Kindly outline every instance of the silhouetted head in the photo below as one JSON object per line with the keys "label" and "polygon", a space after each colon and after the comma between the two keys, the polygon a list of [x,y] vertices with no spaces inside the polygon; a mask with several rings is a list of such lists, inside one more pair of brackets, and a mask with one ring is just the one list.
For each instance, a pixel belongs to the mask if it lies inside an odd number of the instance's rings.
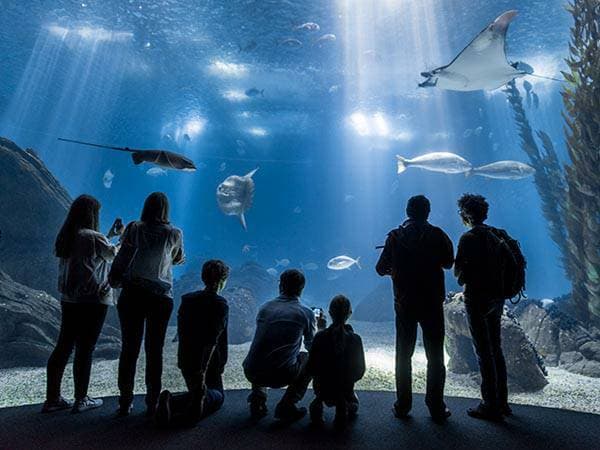
{"label": "silhouetted head", "polygon": [[224,285],[229,275],[230,268],[221,260],[208,260],[203,264],[201,276],[202,280],[207,288],[219,291]]}
{"label": "silhouetted head", "polygon": [[166,194],[159,192],[153,192],[145,200],[141,216],[141,221],[147,223],[169,223],[169,202]]}
{"label": "silhouetted head", "polygon": [[88,195],[81,195],[73,201],[66,218],[57,236],[55,243],[55,255],[61,258],[67,258],[71,255],[72,245],[77,234],[82,229],[90,229],[96,231],[99,229],[99,213],[101,205],[97,199]]}
{"label": "silhouetted head", "polygon": [[489,207],[489,204],[483,196],[474,194],[464,194],[458,201],[459,213],[464,223],[469,226],[473,226],[482,224],[487,219]]}
{"label": "silhouetted head", "polygon": [[344,324],[350,317],[352,313],[352,309],[350,300],[346,296],[342,295],[336,295],[331,301],[329,307],[329,313],[331,318],[334,325],[340,324]]}
{"label": "silhouetted head", "polygon": [[424,221],[428,219],[429,215],[431,209],[429,200],[423,195],[418,195],[410,198],[407,203],[406,212],[407,216],[411,219],[419,221]]}
{"label": "silhouetted head", "polygon": [[305,285],[305,278],[302,272],[296,269],[288,269],[281,273],[280,278],[280,282],[279,286],[280,290],[280,294],[287,296],[294,297],[298,297],[301,295]]}

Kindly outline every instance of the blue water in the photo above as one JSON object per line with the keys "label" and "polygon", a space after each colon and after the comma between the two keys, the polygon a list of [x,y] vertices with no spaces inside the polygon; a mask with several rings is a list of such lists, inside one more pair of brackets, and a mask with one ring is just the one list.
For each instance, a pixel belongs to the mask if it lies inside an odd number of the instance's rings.
{"label": "blue water", "polygon": [[[151,0],[0,1],[0,134],[37,151],[72,196],[88,192],[101,199],[103,226],[106,230],[116,215],[130,221],[138,216],[146,194],[160,189],[172,198],[172,221],[183,229],[188,258],[220,257],[235,267],[250,259],[272,268],[276,259],[289,258],[292,267],[315,262],[319,269],[308,272],[307,297],[318,304],[340,290],[357,301],[380,282],[372,269],[379,253],[373,247],[383,243],[387,231],[403,221],[406,199],[421,192],[432,200],[431,222],[444,228],[456,243],[463,229],[457,214],[456,199],[464,192],[479,192],[491,202],[490,223],[505,228],[521,242],[529,262],[528,291],[532,297],[552,297],[569,291],[554,243],[550,239],[533,179],[505,181],[433,173],[412,169],[399,176],[395,172],[395,153],[408,157],[444,149],[461,155],[477,165],[504,159],[528,160],[520,147],[511,112],[502,91],[465,93],[417,89],[421,71],[448,63],[479,31],[506,9],[520,11],[508,32],[508,58],[529,62],[539,74],[558,76],[568,49],[570,19],[563,1],[396,0],[210,1]],[[133,166],[127,154],[57,142],[58,136],[140,148],[166,148],[190,156],[201,168],[196,172],[152,177],[145,173],[150,166]],[[255,206],[247,213],[248,231],[216,208],[216,186],[230,174],[244,174],[257,167]],[[545,130],[552,138],[561,156],[565,156],[560,83],[530,79],[541,100],[539,109],[528,109],[533,128]],[[333,281],[325,262],[341,253],[360,258],[363,269],[344,272]],[[319,32],[293,30],[303,22],[318,22]],[[115,174],[111,188],[104,187],[102,175],[109,169]],[[265,94],[245,99],[243,92],[254,86]],[[336,41],[314,44],[319,36],[335,33]],[[290,37],[304,43],[297,49],[280,43]],[[252,246],[249,253],[241,252],[244,245]],[[448,288],[457,287],[449,275]]]}

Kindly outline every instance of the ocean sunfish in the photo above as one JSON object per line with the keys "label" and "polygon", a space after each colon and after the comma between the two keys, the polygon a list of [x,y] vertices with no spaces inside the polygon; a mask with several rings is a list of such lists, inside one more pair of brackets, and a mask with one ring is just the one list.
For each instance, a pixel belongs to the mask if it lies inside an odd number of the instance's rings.
{"label": "ocean sunfish", "polygon": [[415,167],[435,172],[439,172],[449,174],[465,173],[471,171],[472,165],[465,159],[458,155],[447,152],[433,152],[416,157],[412,159],[408,159],[396,154],[397,162],[397,174],[403,173],[409,167]]}
{"label": "ocean sunfish", "polygon": [[255,189],[255,185],[252,177],[258,169],[257,168],[243,176],[233,175],[226,178],[217,188],[216,195],[218,206],[224,214],[238,216],[244,230],[248,230],[245,217],[245,213],[251,208],[253,201]]}
{"label": "ocean sunfish", "polygon": [[427,79],[418,85],[421,87],[437,87],[443,89],[459,91],[492,90],[499,88],[514,79],[533,73],[531,66],[521,62],[509,63],[506,56],[505,41],[507,30],[510,23],[517,14],[516,10],[510,10],[502,14],[475,37],[449,64],[420,74]]}
{"label": "ocean sunfish", "polygon": [[132,159],[135,165],[147,162],[161,167],[178,170],[187,171],[196,171],[196,166],[192,160],[180,154],[165,150],[157,149],[134,149],[127,147],[120,147],[104,145],[80,141],[62,138],[57,139],[61,141],[80,144],[90,146],[115,150],[131,153]]}
{"label": "ocean sunfish", "polygon": [[529,177],[535,173],[535,169],[527,164],[517,161],[505,160],[507,161],[500,161],[496,162],[472,169],[468,174],[472,174],[495,179],[499,179],[514,180]]}

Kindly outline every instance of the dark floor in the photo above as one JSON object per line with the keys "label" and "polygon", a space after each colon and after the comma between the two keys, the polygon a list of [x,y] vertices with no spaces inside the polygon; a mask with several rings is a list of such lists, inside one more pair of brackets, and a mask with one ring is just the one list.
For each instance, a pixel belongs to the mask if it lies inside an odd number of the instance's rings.
{"label": "dark floor", "polygon": [[[247,391],[228,391],[223,409],[205,420],[197,428],[172,431],[158,430],[144,417],[141,398],[136,399],[137,408],[132,416],[122,419],[115,418],[116,398],[107,398],[102,408],[75,415],[65,412],[44,415],[39,413],[40,405],[0,409],[0,449],[26,449],[159,448],[244,448],[280,448],[317,447],[382,448],[505,449],[600,449],[600,416],[561,410],[526,406],[514,406],[515,416],[502,424],[486,423],[469,418],[465,413],[466,408],[473,405],[474,400],[459,398],[447,399],[454,416],[445,425],[437,425],[429,418],[421,395],[416,396],[412,417],[404,422],[391,415],[393,392],[360,392],[361,408],[359,416],[345,434],[334,433],[329,423],[323,430],[312,429],[307,418],[288,427],[283,427],[269,416],[254,424],[249,418],[245,402]],[[282,392],[273,390],[269,403],[271,412]],[[331,419],[332,413],[328,412],[326,418]],[[309,394],[305,403],[311,399]]]}

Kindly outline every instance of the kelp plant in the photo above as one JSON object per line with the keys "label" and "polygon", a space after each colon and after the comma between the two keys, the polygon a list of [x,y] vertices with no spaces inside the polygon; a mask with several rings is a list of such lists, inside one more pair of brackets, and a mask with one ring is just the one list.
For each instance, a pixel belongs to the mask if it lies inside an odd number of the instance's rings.
{"label": "kelp plant", "polygon": [[575,0],[567,7],[574,19],[574,24],[571,28],[570,56],[565,60],[568,68],[563,74],[567,82],[562,93],[565,110],[563,114],[566,125],[566,144],[571,163],[565,167],[565,176],[568,188],[565,204],[565,222],[568,234],[568,245],[570,264],[570,276],[573,286],[573,300],[581,319],[585,321],[600,324],[600,54],[599,50],[600,36],[600,2],[596,0]]}

